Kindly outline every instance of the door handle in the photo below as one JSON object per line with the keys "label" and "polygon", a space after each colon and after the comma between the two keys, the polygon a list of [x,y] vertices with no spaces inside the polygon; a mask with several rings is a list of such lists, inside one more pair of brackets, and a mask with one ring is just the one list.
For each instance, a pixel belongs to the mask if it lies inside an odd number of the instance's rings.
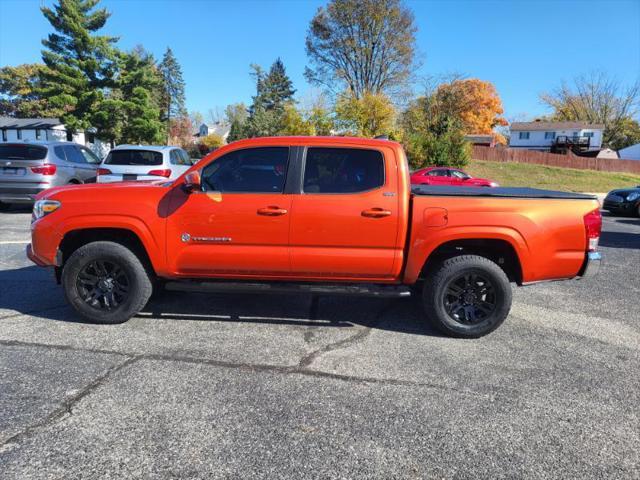
{"label": "door handle", "polygon": [[382,208],[370,208],[372,209],[363,210],[361,214],[365,217],[376,218],[380,218],[389,216],[393,213],[389,210],[386,210]]}
{"label": "door handle", "polygon": [[280,208],[277,206],[269,206],[267,207],[260,208],[256,211],[258,215],[271,216],[279,216],[284,215],[288,213],[287,209]]}

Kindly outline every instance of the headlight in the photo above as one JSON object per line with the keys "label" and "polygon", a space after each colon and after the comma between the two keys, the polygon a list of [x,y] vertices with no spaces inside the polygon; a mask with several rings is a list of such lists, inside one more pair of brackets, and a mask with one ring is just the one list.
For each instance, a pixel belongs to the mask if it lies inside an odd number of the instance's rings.
{"label": "headlight", "polygon": [[499,187],[499,184],[496,182],[490,182],[490,187]]}
{"label": "headlight", "polygon": [[33,220],[37,220],[55,211],[61,206],[60,202],[53,200],[39,200],[35,202],[33,209]]}
{"label": "headlight", "polygon": [[634,192],[630,194],[629,194],[626,199],[628,201],[634,201],[640,198],[640,192]]}

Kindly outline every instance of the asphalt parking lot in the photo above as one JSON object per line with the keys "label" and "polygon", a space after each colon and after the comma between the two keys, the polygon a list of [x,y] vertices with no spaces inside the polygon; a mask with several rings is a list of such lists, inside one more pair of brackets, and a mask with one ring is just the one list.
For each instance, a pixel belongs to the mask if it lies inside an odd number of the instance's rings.
{"label": "asphalt parking lot", "polygon": [[505,478],[640,478],[640,219],[606,217],[601,243],[606,263],[597,280],[541,284],[515,290],[513,312],[502,327],[484,339],[468,341],[440,337],[422,323],[417,301],[340,298],[276,297],[166,293],[152,300],[143,313],[124,325],[102,326],[78,322],[49,271],[30,264],[23,252],[29,237],[29,209],[18,209],[0,215],[0,478],[16,478]]}

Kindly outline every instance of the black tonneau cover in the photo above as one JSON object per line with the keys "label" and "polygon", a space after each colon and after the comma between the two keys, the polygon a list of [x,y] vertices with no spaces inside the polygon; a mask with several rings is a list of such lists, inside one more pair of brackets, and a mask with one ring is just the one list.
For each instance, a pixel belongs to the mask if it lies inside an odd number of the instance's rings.
{"label": "black tonneau cover", "polygon": [[569,192],[537,189],[533,188],[517,187],[466,187],[446,186],[412,185],[411,191],[414,195],[431,196],[462,196],[485,197],[529,198],[552,199],[574,199],[591,200],[598,198],[593,195]]}

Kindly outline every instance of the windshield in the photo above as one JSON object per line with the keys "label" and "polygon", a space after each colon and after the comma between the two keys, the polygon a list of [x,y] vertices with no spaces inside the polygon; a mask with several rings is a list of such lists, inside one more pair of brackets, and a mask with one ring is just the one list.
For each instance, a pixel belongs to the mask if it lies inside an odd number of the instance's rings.
{"label": "windshield", "polygon": [[161,165],[163,161],[162,153],[148,150],[113,150],[108,155],[104,162],[107,165],[131,165],[152,166]]}
{"label": "windshield", "polygon": [[0,158],[4,159],[27,160],[37,160],[44,159],[47,153],[47,149],[46,147],[30,145],[15,145],[0,145]]}

